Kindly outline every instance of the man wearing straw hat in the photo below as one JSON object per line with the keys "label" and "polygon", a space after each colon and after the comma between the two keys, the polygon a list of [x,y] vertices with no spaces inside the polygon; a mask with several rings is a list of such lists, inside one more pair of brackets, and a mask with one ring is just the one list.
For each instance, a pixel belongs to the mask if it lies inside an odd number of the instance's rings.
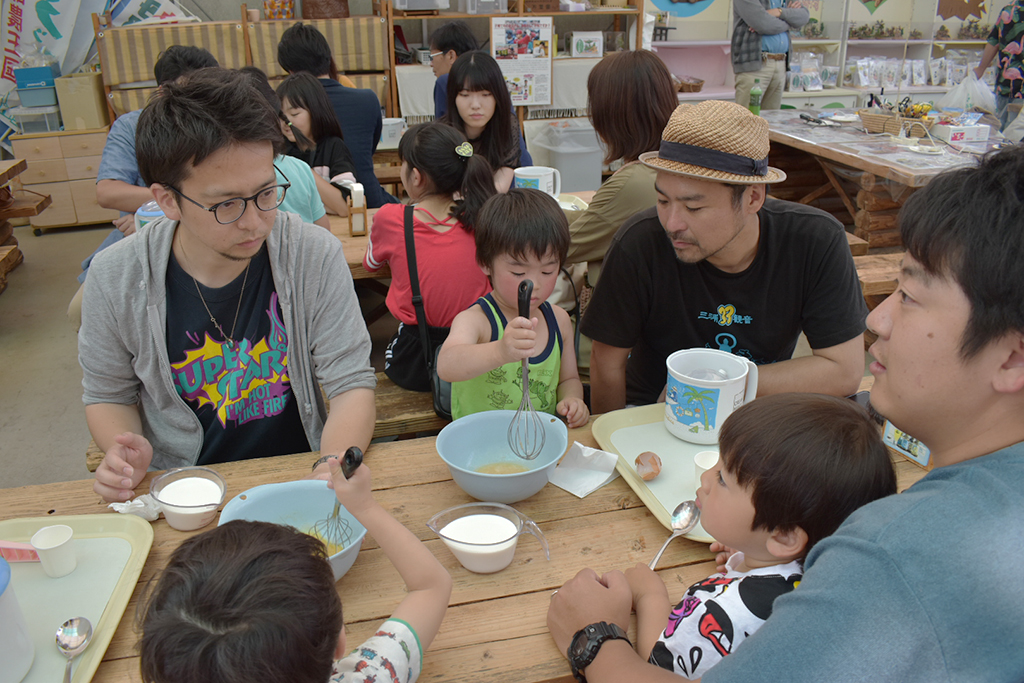
{"label": "man wearing straw hat", "polygon": [[[766,197],[768,184],[784,181],[785,173],[768,165],[768,123],[732,102],[708,101],[695,105],[679,105],[667,124],[659,151],[641,154],[641,162],[656,170],[657,206],[632,216],[617,233],[607,254],[601,277],[582,323],[582,333],[594,339],[591,366],[592,406],[595,414],[657,400],[666,383],[666,357],[679,349],[703,347],[725,350],[750,359],[760,366],[758,395],[790,391],[812,391],[842,396],[855,392],[864,371],[863,336],[866,309],[842,224],[816,208]],[[800,333],[806,334],[812,355],[791,359]]]}

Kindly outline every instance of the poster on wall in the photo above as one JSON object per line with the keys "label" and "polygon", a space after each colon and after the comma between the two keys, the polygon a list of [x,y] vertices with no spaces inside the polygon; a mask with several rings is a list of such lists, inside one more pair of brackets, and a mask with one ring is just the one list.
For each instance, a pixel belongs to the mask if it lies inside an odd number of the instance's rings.
{"label": "poster on wall", "polygon": [[513,105],[538,105],[551,103],[552,43],[553,18],[549,17],[527,17],[523,18],[491,18],[491,54],[497,62],[506,81]]}

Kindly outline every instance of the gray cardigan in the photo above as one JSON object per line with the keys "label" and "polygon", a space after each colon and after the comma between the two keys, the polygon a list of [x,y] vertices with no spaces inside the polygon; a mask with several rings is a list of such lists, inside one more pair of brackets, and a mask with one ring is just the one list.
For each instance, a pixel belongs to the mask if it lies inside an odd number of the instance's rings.
{"label": "gray cardigan", "polygon": [[[734,24],[731,45],[731,56],[734,73],[744,73],[757,71],[762,68],[762,62],[760,41],[762,35],[774,35],[804,26],[809,21],[809,10],[805,8],[782,8],[780,18],[776,18],[766,13],[770,7],[769,0],[733,0]],[[788,60],[793,55],[790,48]]]}
{"label": "gray cardigan", "polygon": [[[163,218],[100,253],[94,260],[84,289],[82,325],[79,335],[79,358],[83,371],[83,403],[138,405],[144,434],[155,450],[151,468],[161,469],[191,465],[198,461],[203,439],[200,421],[174,389],[166,342],[166,274],[176,222]],[[321,227],[304,224],[298,216],[279,211],[267,242],[271,268],[288,336],[288,364],[291,386],[310,447],[317,451],[327,412],[317,382],[330,398],[353,388],[374,388],[376,380],[369,362],[370,339],[358,305],[350,273],[339,240]]]}

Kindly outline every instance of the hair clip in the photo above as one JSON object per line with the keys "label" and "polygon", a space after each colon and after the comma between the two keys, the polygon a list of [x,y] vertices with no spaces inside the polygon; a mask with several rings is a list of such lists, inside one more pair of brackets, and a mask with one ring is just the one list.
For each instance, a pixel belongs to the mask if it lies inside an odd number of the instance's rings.
{"label": "hair clip", "polygon": [[463,142],[455,148],[456,154],[464,159],[467,159],[473,156],[473,149],[472,145],[468,142]]}

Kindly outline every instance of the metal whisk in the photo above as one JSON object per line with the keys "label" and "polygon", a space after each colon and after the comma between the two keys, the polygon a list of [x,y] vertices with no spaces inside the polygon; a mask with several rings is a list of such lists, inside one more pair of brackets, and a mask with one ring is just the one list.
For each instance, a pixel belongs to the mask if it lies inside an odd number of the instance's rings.
{"label": "metal whisk", "polygon": [[[529,359],[525,357],[522,361],[522,378],[523,398],[510,424],[508,432],[508,443],[513,453],[522,459],[531,460],[539,456],[544,447],[546,436],[543,418],[534,410],[529,390]],[[525,280],[520,283],[518,290],[518,315],[529,319],[533,285],[532,281]]]}
{"label": "metal whisk", "polygon": [[[345,548],[352,542],[353,538],[351,525],[347,519],[340,516],[341,502],[336,498],[332,514],[328,518],[318,521],[311,530],[310,534],[323,542],[328,548],[328,554],[333,554]],[[357,447],[350,447],[346,451],[341,461],[341,467],[344,475],[347,480],[361,464],[363,459],[362,451]],[[337,549],[332,551],[332,546]]]}

